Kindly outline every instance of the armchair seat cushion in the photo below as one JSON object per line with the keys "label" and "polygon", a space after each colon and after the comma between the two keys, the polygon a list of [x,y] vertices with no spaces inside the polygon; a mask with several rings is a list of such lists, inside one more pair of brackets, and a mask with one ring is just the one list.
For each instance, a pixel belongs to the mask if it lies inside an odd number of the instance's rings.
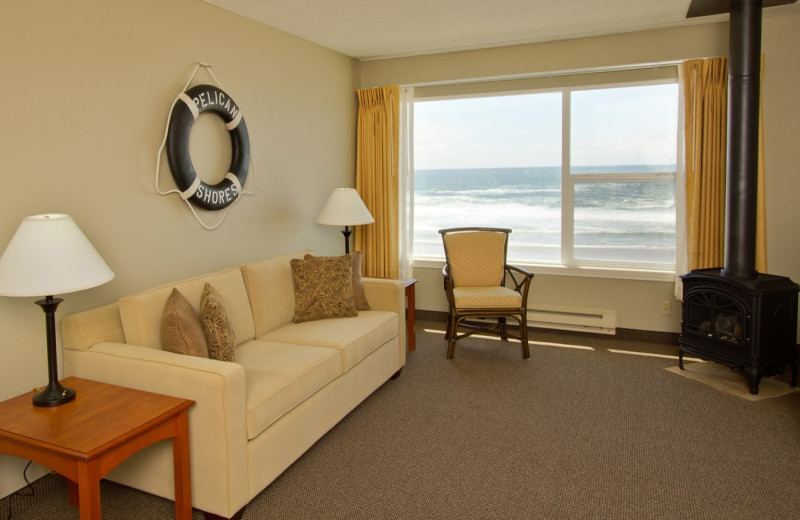
{"label": "armchair seat cushion", "polygon": [[519,293],[509,288],[500,286],[492,287],[457,287],[453,289],[453,293],[455,301],[455,307],[460,309],[479,308],[520,308],[522,305],[522,297]]}

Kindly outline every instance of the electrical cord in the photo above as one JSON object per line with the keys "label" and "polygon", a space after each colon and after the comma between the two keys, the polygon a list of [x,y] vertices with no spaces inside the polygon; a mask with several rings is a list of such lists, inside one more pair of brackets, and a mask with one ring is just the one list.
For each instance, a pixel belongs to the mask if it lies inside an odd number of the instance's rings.
{"label": "electrical cord", "polygon": [[35,493],[31,483],[27,476],[27,471],[33,462],[29,460],[23,471],[23,478],[26,482],[26,486],[15,492],[11,494],[8,498],[8,513],[6,519],[11,520],[13,511],[12,502],[15,497],[32,497]]}

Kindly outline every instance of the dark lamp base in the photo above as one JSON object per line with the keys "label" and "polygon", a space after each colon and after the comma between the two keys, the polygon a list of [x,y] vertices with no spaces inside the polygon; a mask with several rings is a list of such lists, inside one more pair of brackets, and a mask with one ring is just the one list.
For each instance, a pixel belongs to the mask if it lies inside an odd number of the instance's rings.
{"label": "dark lamp base", "polygon": [[51,383],[40,392],[34,395],[33,399],[33,403],[35,406],[46,407],[52,407],[61,405],[74,400],[76,394],[74,389],[64,387],[57,381]]}

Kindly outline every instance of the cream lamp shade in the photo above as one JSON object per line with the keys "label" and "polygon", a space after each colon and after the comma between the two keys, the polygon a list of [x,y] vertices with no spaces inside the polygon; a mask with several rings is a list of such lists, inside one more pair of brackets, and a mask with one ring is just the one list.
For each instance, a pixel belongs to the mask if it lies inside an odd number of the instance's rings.
{"label": "cream lamp shade", "polygon": [[349,253],[349,237],[351,233],[349,226],[368,224],[373,223],[374,219],[354,188],[335,188],[320,212],[316,220],[318,224],[333,226],[346,226],[342,232],[345,238],[345,253]]}
{"label": "cream lamp shade", "polygon": [[34,406],[49,407],[62,405],[75,399],[75,390],[62,386],[58,380],[55,322],[55,313],[58,306],[63,300],[53,295],[74,292],[99,286],[113,279],[114,274],[83,233],[67,214],[48,214],[25,217],[0,258],[0,296],[25,297],[45,297],[34,302],[40,306],[45,314],[49,384],[33,396]]}
{"label": "cream lamp shade", "polygon": [[335,188],[329,197],[319,214],[316,221],[318,224],[334,226],[349,226],[373,223],[374,219],[365,205],[359,196],[356,190],[352,188]]}
{"label": "cream lamp shade", "polygon": [[18,297],[37,297],[70,293],[102,285],[114,278],[114,274],[70,216],[62,214],[48,214],[25,217],[0,258],[0,295]]}

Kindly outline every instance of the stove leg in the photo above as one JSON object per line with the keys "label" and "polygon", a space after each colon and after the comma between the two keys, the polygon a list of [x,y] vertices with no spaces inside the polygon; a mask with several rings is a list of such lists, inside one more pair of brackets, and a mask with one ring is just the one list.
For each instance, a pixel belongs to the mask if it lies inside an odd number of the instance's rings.
{"label": "stove leg", "polygon": [[792,387],[797,387],[798,385],[798,364],[796,360],[795,362],[791,364],[792,373],[791,384]]}
{"label": "stove leg", "polygon": [[761,377],[761,371],[756,367],[747,366],[744,368],[749,384],[749,390],[752,395],[757,395]]}
{"label": "stove leg", "polygon": [[679,350],[679,367],[682,371],[684,368],[683,358],[684,352],[682,348],[681,347]]}

